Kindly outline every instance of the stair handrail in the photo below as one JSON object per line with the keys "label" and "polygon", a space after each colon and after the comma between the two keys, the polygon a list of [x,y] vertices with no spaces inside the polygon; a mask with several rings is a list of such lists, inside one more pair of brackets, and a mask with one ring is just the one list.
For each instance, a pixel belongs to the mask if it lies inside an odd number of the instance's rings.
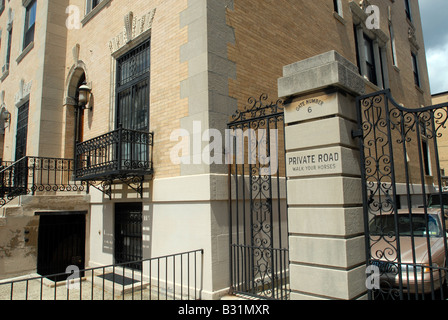
{"label": "stair handrail", "polygon": [[16,165],[25,159],[29,158],[27,157],[29,156],[25,156],[16,161],[11,164],[5,168],[1,170],[0,171],[0,175],[5,171]]}

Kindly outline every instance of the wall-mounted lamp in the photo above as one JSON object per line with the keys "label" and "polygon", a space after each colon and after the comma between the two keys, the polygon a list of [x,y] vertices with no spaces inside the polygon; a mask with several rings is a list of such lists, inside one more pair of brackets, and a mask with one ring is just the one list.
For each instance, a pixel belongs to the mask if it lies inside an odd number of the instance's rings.
{"label": "wall-mounted lamp", "polygon": [[88,86],[86,82],[83,82],[79,88],[78,90],[79,94],[78,101],[81,108],[83,110],[87,109],[92,110],[92,106],[88,108],[86,107],[89,103],[92,89]]}
{"label": "wall-mounted lamp", "polygon": [[4,134],[5,133],[5,129],[9,127],[10,123],[11,114],[10,113],[6,108],[4,105],[1,109],[0,114],[0,134]]}
{"label": "wall-mounted lamp", "polygon": [[5,125],[5,129],[9,123],[11,116],[10,112],[5,108],[2,108],[0,112],[0,119]]}

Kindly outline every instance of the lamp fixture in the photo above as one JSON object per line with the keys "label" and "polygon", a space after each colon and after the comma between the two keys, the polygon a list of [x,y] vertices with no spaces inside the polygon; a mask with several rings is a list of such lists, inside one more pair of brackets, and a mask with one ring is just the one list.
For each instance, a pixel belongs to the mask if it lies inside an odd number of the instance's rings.
{"label": "lamp fixture", "polygon": [[10,112],[6,109],[6,106],[3,106],[0,111],[0,134],[4,134],[6,128],[8,128],[10,124],[10,120],[11,116]]}
{"label": "lamp fixture", "polygon": [[78,90],[79,94],[78,101],[81,108],[83,110],[87,109],[92,110],[92,107],[87,108],[86,106],[88,105],[90,100],[91,92],[92,89],[88,86],[86,82],[84,81],[81,85]]}

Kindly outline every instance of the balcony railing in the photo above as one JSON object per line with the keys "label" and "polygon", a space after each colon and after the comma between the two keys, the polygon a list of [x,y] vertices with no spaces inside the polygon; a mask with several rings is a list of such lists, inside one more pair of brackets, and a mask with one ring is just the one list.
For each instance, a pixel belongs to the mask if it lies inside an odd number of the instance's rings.
{"label": "balcony railing", "polygon": [[67,159],[43,157],[26,156],[15,162],[9,163],[1,163],[4,165],[0,169],[0,208],[18,196],[30,194],[34,195],[39,192],[74,191],[87,191],[87,183],[74,180],[74,159]]}
{"label": "balcony railing", "polygon": [[152,174],[152,157],[153,133],[120,128],[113,131],[81,143],[77,144],[75,157],[76,161],[75,175],[77,180],[87,181],[110,180],[117,176],[146,175]]}

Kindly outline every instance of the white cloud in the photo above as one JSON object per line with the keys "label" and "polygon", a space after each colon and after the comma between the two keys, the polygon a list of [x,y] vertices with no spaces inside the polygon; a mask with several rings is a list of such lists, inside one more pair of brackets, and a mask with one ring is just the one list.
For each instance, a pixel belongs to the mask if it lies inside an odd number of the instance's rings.
{"label": "white cloud", "polygon": [[431,88],[431,92],[434,94],[442,92],[448,91],[448,43],[446,43],[442,46],[432,48],[427,49],[427,58],[428,70],[430,78]]}

